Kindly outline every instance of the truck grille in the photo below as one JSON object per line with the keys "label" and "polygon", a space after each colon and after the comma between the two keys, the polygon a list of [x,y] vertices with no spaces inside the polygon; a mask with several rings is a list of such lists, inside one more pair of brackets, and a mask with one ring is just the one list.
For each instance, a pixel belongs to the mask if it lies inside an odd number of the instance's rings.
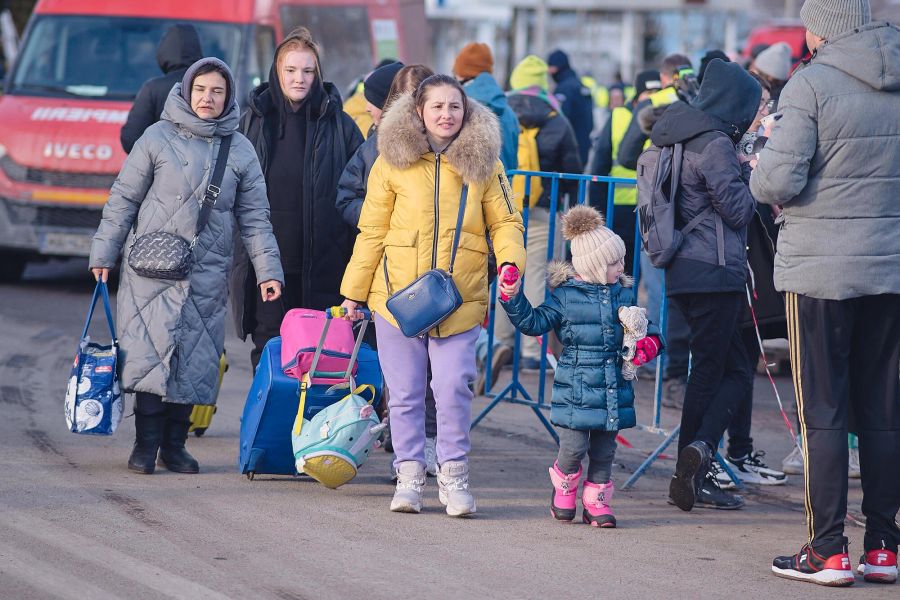
{"label": "truck grille", "polygon": [[116,174],[79,173],[47,170],[31,168],[18,164],[7,155],[0,158],[0,167],[10,179],[17,182],[62,187],[88,188],[109,190],[116,178]]}
{"label": "truck grille", "polygon": [[8,215],[13,223],[19,225],[31,224],[35,226],[73,228],[80,228],[96,230],[100,223],[102,215],[102,208],[96,208],[44,206],[7,201]]}
{"label": "truck grille", "polygon": [[102,210],[97,209],[75,208],[51,207],[40,206],[37,211],[37,225],[44,226],[75,227],[96,230],[100,223],[102,215]]}

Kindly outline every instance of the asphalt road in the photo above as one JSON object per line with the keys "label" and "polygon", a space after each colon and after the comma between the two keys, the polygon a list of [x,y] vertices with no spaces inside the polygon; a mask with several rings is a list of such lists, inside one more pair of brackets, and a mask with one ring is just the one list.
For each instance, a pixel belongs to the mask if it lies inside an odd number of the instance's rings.
{"label": "asphalt road", "polygon": [[[553,597],[680,598],[834,597],[835,591],[774,578],[768,569],[773,555],[797,550],[804,539],[801,486],[797,477],[780,489],[748,490],[746,510],[732,512],[697,510],[686,514],[665,503],[665,492],[673,461],[661,459],[632,490],[618,492],[613,504],[621,527],[602,531],[579,524],[559,524],[549,518],[547,467],[555,457],[552,442],[529,409],[503,403],[473,432],[471,484],[478,500],[478,516],[465,520],[448,518],[441,510],[434,481],[429,480],[425,511],[420,516],[388,512],[392,489],[388,479],[389,455],[378,450],[353,482],[334,492],[308,480],[285,478],[244,479],[236,470],[240,412],[250,382],[249,347],[231,336],[226,344],[232,364],[220,396],[220,409],[205,437],[189,440],[189,449],[201,462],[201,474],[192,476],[159,471],[150,477],[131,473],[125,466],[133,437],[133,419],[127,418],[115,436],[102,438],[73,435],[64,428],[63,404],[66,382],[92,287],[83,260],[29,267],[25,283],[0,287],[0,599],[223,598],[323,599],[384,598],[543,598]],[[776,465],[790,446],[767,380],[758,377],[754,437]],[[636,448],[619,450],[614,478],[620,485],[660,438],[632,430],[624,434]],[[900,588],[859,582],[844,593],[861,598],[897,598]],[[863,528],[849,523],[853,557],[861,551]],[[640,420],[649,420],[647,380],[640,383]],[[859,513],[859,482],[851,482],[851,509]],[[777,381],[786,399],[793,398],[787,377]],[[671,425],[677,415],[666,413],[663,422]]]}

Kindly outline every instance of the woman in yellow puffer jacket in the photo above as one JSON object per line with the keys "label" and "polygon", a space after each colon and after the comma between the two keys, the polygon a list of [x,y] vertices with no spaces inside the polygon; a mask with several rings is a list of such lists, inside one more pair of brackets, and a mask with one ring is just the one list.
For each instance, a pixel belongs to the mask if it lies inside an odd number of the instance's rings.
{"label": "woman in yellow puffer jacket", "polygon": [[[352,316],[360,303],[367,303],[375,314],[380,362],[390,394],[391,431],[399,482],[390,509],[399,512],[419,512],[425,479],[424,403],[428,358],[434,367],[432,385],[438,410],[437,442],[439,498],[453,517],[475,513],[475,502],[468,490],[468,462],[472,392],[469,386],[475,377],[475,344],[488,304],[487,259],[489,251],[484,231],[488,231],[501,269],[525,267],[522,219],[514,204],[499,156],[501,142],[499,126],[492,112],[467,98],[461,86],[449,76],[435,75],[423,81],[414,94],[398,97],[384,115],[379,130],[379,156],[371,170],[355,248],[340,289]],[[424,338],[405,338],[386,306],[388,297],[434,267],[448,270],[463,184],[469,187],[453,278],[463,300],[461,307]]]}

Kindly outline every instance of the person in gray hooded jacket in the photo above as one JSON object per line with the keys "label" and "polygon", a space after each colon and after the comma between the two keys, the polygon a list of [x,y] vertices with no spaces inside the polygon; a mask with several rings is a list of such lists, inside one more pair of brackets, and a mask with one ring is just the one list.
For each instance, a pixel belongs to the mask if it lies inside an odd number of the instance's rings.
{"label": "person in gray hooded jacket", "polygon": [[781,94],[779,105],[782,117],[774,126],[751,179],[751,188],[758,201],[783,207],[774,274],[776,288],[785,293],[805,470],[808,541],[797,555],[776,557],[772,567],[775,575],[829,585],[850,585],[855,581],[844,533],[848,485],[848,430],[858,434],[866,531],[860,569],[867,581],[893,582],[897,577],[897,554],[900,532],[894,518],[900,507],[900,478],[896,477],[900,454],[900,340],[900,75],[900,29],[886,23],[871,23],[868,0],[807,0],[801,11],[813,57],[794,73]]}
{"label": "person in gray hooded jacket", "polygon": [[[153,473],[157,454],[166,467],[176,472],[197,473],[200,467],[184,448],[192,405],[214,403],[219,360],[224,347],[224,321],[226,313],[227,274],[232,263],[234,222],[252,259],[263,301],[277,300],[283,280],[278,249],[271,227],[264,179],[252,144],[237,132],[240,111],[234,97],[234,80],[226,64],[215,58],[205,58],[193,64],[170,92],[160,121],[149,127],[136,143],[112,187],[92,246],[89,263],[96,278],[105,280],[124,250],[118,296],[118,321],[121,356],[121,383],[124,391],[136,393],[135,412],[136,442],[128,464],[130,469],[146,474]],[[193,247],[193,266],[187,280],[150,279],[139,275],[127,264],[132,245],[139,236],[152,232],[169,232],[190,240],[195,234],[202,196],[209,185],[222,138],[233,136],[223,180],[208,222]]]}

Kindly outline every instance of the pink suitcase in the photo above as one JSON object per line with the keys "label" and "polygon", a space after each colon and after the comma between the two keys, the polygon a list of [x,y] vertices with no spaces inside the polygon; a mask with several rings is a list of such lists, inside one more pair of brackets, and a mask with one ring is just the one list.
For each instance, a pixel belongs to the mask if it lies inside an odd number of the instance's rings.
{"label": "pink suitcase", "polygon": [[[282,366],[286,375],[300,380],[311,367],[317,348],[321,347],[321,355],[312,378],[312,384],[333,384],[345,381],[344,376],[350,363],[354,348],[355,340],[351,323],[342,319],[326,319],[326,312],[302,308],[289,310],[282,321],[280,330],[282,341],[281,356]],[[358,365],[353,365],[354,375]]]}

